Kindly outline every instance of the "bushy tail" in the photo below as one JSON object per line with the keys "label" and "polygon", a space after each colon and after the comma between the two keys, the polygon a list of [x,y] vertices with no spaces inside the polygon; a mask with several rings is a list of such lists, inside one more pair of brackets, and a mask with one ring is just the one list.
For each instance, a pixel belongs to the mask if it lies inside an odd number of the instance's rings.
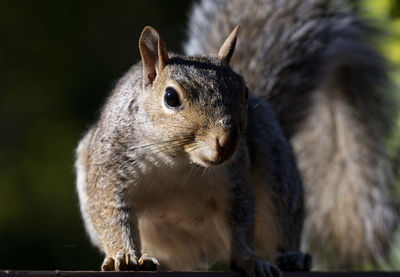
{"label": "bushy tail", "polygon": [[317,0],[312,1],[294,0],[289,1],[269,0],[223,0],[217,1],[203,0],[193,8],[189,24],[189,37],[185,47],[186,55],[216,52],[226,36],[236,24],[243,24],[232,63],[234,69],[244,76],[252,93],[266,97],[276,109],[283,130],[294,146],[300,170],[304,179],[307,216],[305,224],[303,245],[304,249],[314,254],[319,268],[351,269],[359,268],[366,262],[379,261],[385,252],[398,219],[390,201],[388,186],[393,180],[387,163],[385,139],[394,123],[387,111],[389,94],[384,91],[386,82],[384,65],[379,55],[369,48],[365,42],[368,31],[358,19],[337,1]]}
{"label": "bushy tail", "polygon": [[346,269],[360,268],[367,261],[381,261],[384,253],[388,250],[391,237],[397,222],[397,217],[390,199],[388,185],[393,181],[386,157],[385,135],[390,128],[390,121],[385,115],[386,111],[381,109],[390,106],[385,103],[384,91],[377,88],[384,85],[383,69],[378,56],[358,41],[350,38],[332,42],[326,53],[324,65],[325,71],[320,84],[311,94],[312,103],[307,111],[307,116],[299,125],[300,127],[291,140],[297,154],[298,163],[306,184],[307,212],[303,241],[305,247],[317,255],[320,267]]}

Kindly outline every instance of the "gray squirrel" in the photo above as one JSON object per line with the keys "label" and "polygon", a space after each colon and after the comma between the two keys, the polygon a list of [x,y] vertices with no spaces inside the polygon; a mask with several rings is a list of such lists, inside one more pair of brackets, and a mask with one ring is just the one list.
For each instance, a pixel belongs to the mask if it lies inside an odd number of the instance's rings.
{"label": "gray squirrel", "polygon": [[93,244],[106,254],[101,268],[105,271],[138,270],[194,270],[205,269],[217,259],[229,261],[231,268],[248,276],[281,276],[281,270],[310,270],[312,262],[311,255],[299,252],[304,213],[302,184],[291,147],[283,135],[274,112],[264,99],[250,95],[244,79],[230,68],[229,64],[234,52],[239,26],[236,26],[217,52],[199,56],[181,56],[169,52],[159,34],[152,27],[145,27],[139,39],[141,62],[133,66],[120,80],[106,102],[97,121],[78,144],[76,162],[77,186],[82,216]]}
{"label": "gray squirrel", "polygon": [[[92,241],[106,254],[102,270],[154,269],[160,260],[159,269],[204,269],[217,258],[230,260],[234,269],[243,270],[249,275],[279,275],[278,269],[258,256],[272,261],[277,252],[276,264],[283,269],[308,270],[311,265],[311,256],[300,253],[299,249],[313,253],[318,268],[343,269],[359,268],[366,262],[379,262],[384,255],[398,221],[387,190],[393,178],[386,162],[385,139],[394,123],[387,113],[388,98],[382,89],[386,83],[384,62],[367,44],[368,28],[344,6],[346,1],[309,0],[280,1],[276,0],[203,0],[194,6],[190,16],[188,38],[185,47],[186,57],[168,53],[164,44],[154,29],[145,29],[139,42],[143,62],[132,67],[119,82],[103,108],[99,120],[82,139],[77,150],[77,184],[83,218]],[[238,24],[242,24],[241,36],[233,56],[237,35],[234,31],[225,42],[226,36]],[[290,146],[285,137],[292,143],[304,185],[303,191]],[[165,107],[168,101],[178,101],[185,109]],[[229,192],[216,185],[219,181],[231,184]],[[233,209],[225,218],[220,218],[223,207]],[[239,96],[251,91],[247,101]],[[206,158],[215,160],[211,165],[203,163]],[[170,120],[172,115],[180,115],[179,120]],[[221,56],[198,56],[213,53]],[[233,90],[235,97],[225,92]],[[213,229],[202,230],[205,225]],[[229,120],[221,119],[229,114]],[[259,185],[268,179],[267,185]]]}
{"label": "gray squirrel", "polygon": [[383,60],[367,43],[374,33],[354,14],[345,1],[311,0],[292,0],[288,1],[272,0],[203,0],[195,5],[189,17],[188,39],[185,44],[185,54],[192,55],[216,51],[224,38],[223,34],[239,23],[244,27],[231,66],[244,77],[253,95],[266,98],[276,112],[284,134],[292,143],[303,180],[305,192],[306,215],[301,249],[312,252],[316,267],[327,269],[361,269],[366,262],[381,262],[386,253],[398,220],[388,189],[393,177],[388,165],[385,140],[392,129],[395,117],[390,115],[390,96],[386,91],[386,68]]}

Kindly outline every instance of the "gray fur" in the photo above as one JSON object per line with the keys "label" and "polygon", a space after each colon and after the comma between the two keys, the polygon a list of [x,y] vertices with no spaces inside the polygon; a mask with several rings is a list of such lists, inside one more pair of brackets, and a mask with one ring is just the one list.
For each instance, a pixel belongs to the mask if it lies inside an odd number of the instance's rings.
{"label": "gray fur", "polygon": [[[264,259],[272,260],[277,252],[298,251],[303,221],[303,190],[291,147],[282,134],[276,116],[264,99],[253,96],[246,100],[244,79],[229,68],[228,63],[213,56],[184,57],[170,54],[164,68],[156,70],[157,75],[151,86],[142,86],[143,75],[154,70],[142,70],[142,63],[133,66],[118,83],[103,108],[99,119],[82,140],[77,150],[77,184],[83,218],[91,239],[106,255],[102,270],[137,269],[141,262],[136,260],[146,253],[160,261],[161,269],[180,270],[205,269],[217,259],[230,260],[234,269],[244,271],[247,276],[277,276],[280,272]],[[166,108],[163,99],[166,87],[174,87],[179,93],[184,106],[176,110]],[[223,142],[224,156],[215,158],[215,145]],[[158,34],[152,29],[148,39],[152,39]],[[207,165],[206,159],[214,159]],[[151,50],[144,55],[153,55]]]}
{"label": "gray fur", "polygon": [[231,63],[234,70],[243,75],[254,95],[266,97],[275,109],[284,132],[293,144],[305,185],[306,213],[303,248],[315,254],[318,268],[351,269],[359,268],[366,262],[379,262],[385,253],[398,220],[390,199],[388,188],[392,181],[392,175],[387,164],[385,139],[394,123],[388,113],[388,94],[384,92],[386,80],[384,64],[380,56],[369,47],[365,39],[372,35],[361,21],[345,7],[343,1],[313,0],[292,0],[288,1],[274,0],[204,0],[195,5],[190,16],[188,39],[185,45],[186,54],[216,53],[225,36],[237,24],[241,23],[241,39]]}

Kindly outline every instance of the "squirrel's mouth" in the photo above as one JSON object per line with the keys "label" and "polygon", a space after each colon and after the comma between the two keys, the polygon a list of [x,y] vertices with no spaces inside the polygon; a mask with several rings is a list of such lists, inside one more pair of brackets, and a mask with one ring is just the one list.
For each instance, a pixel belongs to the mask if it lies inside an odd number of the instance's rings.
{"label": "squirrel's mouth", "polygon": [[239,143],[239,139],[237,139],[228,147],[220,147],[222,146],[213,147],[206,143],[201,143],[201,145],[194,150],[188,151],[187,152],[189,155],[191,160],[195,163],[201,166],[205,167],[209,167],[218,166],[226,163],[230,161],[234,156],[237,150]]}
{"label": "squirrel's mouth", "polygon": [[210,160],[196,156],[197,155],[190,155],[191,160],[195,163],[203,167],[212,167],[219,166],[226,163],[226,162],[230,161],[233,156],[234,155],[230,155],[232,156],[226,159],[219,158],[215,160]]}
{"label": "squirrel's mouth", "polygon": [[208,166],[217,166],[222,164],[227,161],[229,160],[226,160],[219,158],[217,159],[212,161],[203,159],[202,162]]}

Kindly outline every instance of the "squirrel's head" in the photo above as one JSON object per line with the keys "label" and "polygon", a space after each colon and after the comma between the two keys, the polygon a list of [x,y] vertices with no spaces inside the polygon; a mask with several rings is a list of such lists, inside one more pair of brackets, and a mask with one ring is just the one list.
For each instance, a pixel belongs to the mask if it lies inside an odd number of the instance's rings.
{"label": "squirrel's head", "polygon": [[220,49],[218,55],[189,57],[173,55],[169,54],[163,41],[157,32],[151,27],[145,27],[141,35],[139,42],[143,70],[141,104],[142,112],[151,123],[152,134],[155,138],[168,142],[168,146],[164,148],[172,154],[182,150],[187,153],[191,161],[206,167],[221,164],[231,159],[236,152],[242,135],[246,128],[246,115],[248,92],[245,82],[242,77],[234,72],[229,65],[235,47],[239,25],[237,26],[228,37]]}

